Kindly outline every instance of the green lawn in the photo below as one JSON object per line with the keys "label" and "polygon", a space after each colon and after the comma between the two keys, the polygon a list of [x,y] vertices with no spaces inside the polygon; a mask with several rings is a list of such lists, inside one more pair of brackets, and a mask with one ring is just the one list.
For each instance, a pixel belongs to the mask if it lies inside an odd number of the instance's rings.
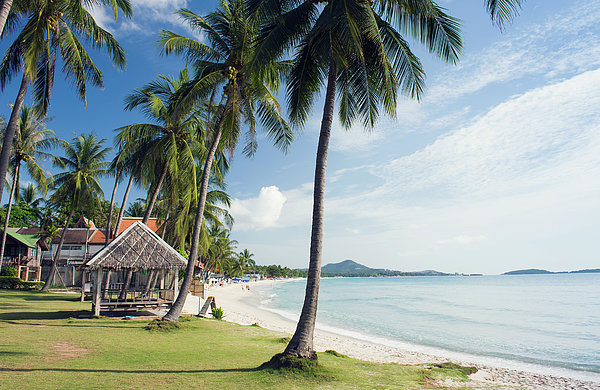
{"label": "green lawn", "polygon": [[460,384],[466,377],[459,369],[421,366],[403,366],[395,364],[375,364],[326,353],[319,354],[320,369],[315,373],[309,374],[256,369],[285,347],[282,338],[287,335],[252,326],[241,326],[221,321],[193,318],[182,323],[183,328],[168,332],[150,332],[143,328],[149,321],[131,321],[112,319],[75,319],[76,312],[90,309],[90,303],[80,303],[77,295],[0,290],[0,389],[30,388],[34,389],[111,388],[145,389],[150,388],[275,389],[401,389],[444,388],[439,383],[450,377]]}

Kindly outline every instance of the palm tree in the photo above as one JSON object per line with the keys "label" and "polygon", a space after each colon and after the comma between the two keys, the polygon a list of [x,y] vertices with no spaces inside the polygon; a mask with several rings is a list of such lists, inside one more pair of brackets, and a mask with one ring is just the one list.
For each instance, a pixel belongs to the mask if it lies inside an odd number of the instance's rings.
{"label": "palm tree", "polygon": [[126,98],[126,109],[131,110],[137,107],[141,107],[145,114],[156,124],[148,123],[135,124],[122,127],[117,130],[116,142],[120,145],[123,151],[131,156],[144,156],[139,158],[142,170],[150,182],[148,205],[142,222],[146,224],[151,215],[163,185],[168,176],[189,183],[195,194],[196,184],[196,165],[195,156],[201,155],[203,146],[198,137],[202,124],[201,118],[202,114],[201,104],[197,103],[184,107],[178,98],[180,89],[189,81],[187,69],[183,69],[177,79],[160,75],[156,81],[150,83],[143,88],[137,90]]}
{"label": "palm tree", "polygon": [[52,268],[42,290],[47,291],[55,275],[57,264],[68,227],[72,219],[75,210],[84,206],[98,205],[104,196],[98,179],[107,173],[111,161],[104,160],[111,149],[103,146],[105,139],[99,139],[93,134],[75,136],[71,142],[61,141],[66,156],[55,159],[55,166],[65,169],[65,171],[56,175],[55,180],[56,189],[50,199],[54,205],[68,205],[70,210],[60,237],[56,253],[52,262]]}
{"label": "palm tree", "polygon": [[130,217],[143,217],[145,213],[146,208],[143,202],[139,200],[134,201],[136,202],[131,203],[125,212],[125,216]]}
{"label": "palm tree", "polygon": [[243,251],[239,253],[238,257],[246,269],[253,270],[256,265],[256,263],[254,259],[253,258],[254,254],[251,253],[248,249],[244,249]]}
{"label": "palm tree", "polygon": [[210,229],[208,237],[209,239],[209,245],[206,252],[204,265],[204,278],[206,278],[210,272],[218,270],[221,273],[225,274],[226,269],[231,268],[232,264],[236,257],[235,248],[237,241],[230,238],[230,231],[220,226],[215,226]]}
{"label": "palm tree", "polygon": [[43,200],[43,198],[37,198],[38,191],[33,183],[29,183],[29,184],[20,190],[19,200],[24,202],[26,204],[31,207],[38,207]]}
{"label": "palm tree", "polygon": [[11,164],[13,168],[13,182],[8,204],[7,214],[5,220],[0,247],[0,254],[4,253],[7,231],[13,199],[19,195],[19,181],[22,163],[25,163],[26,170],[38,186],[44,195],[47,190],[49,180],[51,180],[51,175],[48,171],[44,169],[41,160],[54,158],[53,156],[45,151],[53,147],[58,141],[53,131],[46,128],[47,118],[37,110],[24,106],[21,111],[18,124],[16,136],[13,144]]}
{"label": "palm tree", "polygon": [[[195,261],[200,253],[200,237],[203,224],[203,219],[210,178],[213,170],[213,161],[218,148],[226,148],[233,151],[239,139],[242,119],[246,123],[248,130],[248,142],[244,150],[245,154],[252,155],[256,149],[256,126],[258,121],[276,145],[285,151],[293,139],[293,134],[281,116],[279,106],[273,93],[279,85],[279,75],[284,66],[274,62],[268,64],[267,70],[259,73],[248,66],[254,54],[253,42],[257,32],[255,20],[248,14],[243,0],[221,0],[219,8],[204,18],[186,9],[179,10],[178,14],[192,29],[205,35],[209,44],[166,31],[162,32],[159,42],[162,46],[164,54],[180,54],[196,67],[195,79],[189,83],[183,102],[194,101],[202,97],[210,95],[207,122],[211,127],[208,134],[211,144],[205,159],[201,183],[197,199],[198,203],[191,240],[190,259],[178,297],[168,313],[163,319],[173,321],[178,320],[192,281]],[[223,86],[219,105],[213,106],[219,86]]]}
{"label": "palm tree", "polygon": [[299,125],[303,125],[323,84],[327,86],[316,160],[309,267],[304,303],[296,330],[283,354],[312,359],[318,358],[313,347],[313,335],[316,318],[322,254],[325,181],[328,150],[337,94],[339,101],[338,113],[343,126],[349,128],[358,117],[365,128],[372,129],[381,109],[390,116],[395,116],[397,89],[414,98],[420,98],[424,85],[424,72],[420,63],[396,27],[420,41],[434,54],[451,63],[456,62],[462,45],[458,21],[444,13],[436,4],[429,0],[411,1],[328,0],[323,6],[313,1],[252,0],[248,6],[266,21],[258,43],[256,60],[262,60],[281,55],[287,50],[293,50],[294,62],[288,77],[287,97],[291,121]]}
{"label": "palm tree", "polygon": [[[119,7],[127,17],[131,15],[131,8],[129,0],[17,0],[12,7],[13,19],[22,14],[25,25],[5,54],[0,65],[0,88],[3,89],[19,71],[23,71],[19,90],[9,120],[0,156],[0,197],[2,196],[9,158],[18,119],[30,82],[34,83],[34,97],[46,115],[49,107],[57,57],[61,57],[65,74],[77,88],[79,95],[86,105],[86,88],[88,82],[97,87],[103,87],[103,76],[87,52],[79,38],[83,37],[91,47],[107,51],[112,57],[113,64],[120,69],[124,68],[126,60],[124,51],[112,35],[98,26],[84,5],[105,4],[112,5],[114,12]],[[11,30],[19,23],[10,23]]]}
{"label": "palm tree", "polygon": [[[86,6],[92,6],[98,4],[102,4],[110,6],[113,9],[115,20],[117,19],[117,10],[120,8],[129,18],[132,14],[132,11],[128,1],[118,0],[72,0],[73,2],[80,3]],[[15,19],[15,15],[9,15],[14,2],[21,9],[27,7],[27,1],[23,0],[0,0],[0,36],[2,36],[5,26],[10,16]]]}

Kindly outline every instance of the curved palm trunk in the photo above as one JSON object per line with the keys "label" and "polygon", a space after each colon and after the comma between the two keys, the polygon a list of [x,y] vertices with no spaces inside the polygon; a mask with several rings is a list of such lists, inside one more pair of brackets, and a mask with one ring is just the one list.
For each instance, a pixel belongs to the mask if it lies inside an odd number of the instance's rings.
{"label": "curved palm trunk", "polygon": [[114,231],[112,237],[116,237],[118,235],[118,231],[122,220],[124,215],[125,207],[128,197],[134,178],[134,174],[132,173],[129,180],[124,196],[121,208],[118,217]]}
{"label": "curved palm trunk", "polygon": [[148,206],[142,221],[142,223],[147,224],[154,207],[157,199],[160,192],[160,189],[165,178],[168,170],[168,164],[169,163],[165,162],[161,175],[158,182],[157,182]]}
{"label": "curved palm trunk", "polygon": [[7,20],[8,16],[9,13],[12,6],[13,0],[1,0],[0,3],[0,36],[3,32],[3,30]]}
{"label": "curved palm trunk", "polygon": [[18,181],[18,176],[17,172],[19,169],[19,164],[18,162],[15,168],[15,173],[13,177],[13,183],[9,200],[7,210],[6,219],[5,217],[4,227],[2,235],[2,241],[0,247],[0,270],[2,265],[2,259],[4,258],[4,254],[7,232],[11,210],[16,188],[16,184]]}
{"label": "curved palm trunk", "polygon": [[116,194],[120,177],[121,172],[119,170],[116,175],[115,183],[112,194],[111,199],[110,207],[108,217],[107,226],[105,232],[106,237],[105,242],[105,247],[109,242],[112,235],[111,224],[112,215],[113,213],[114,201]]}
{"label": "curved palm trunk", "polygon": [[62,248],[68,227],[71,221],[74,214],[75,208],[74,206],[71,206],[71,210],[65,225],[63,229],[55,256],[52,262],[52,267],[48,277],[45,282],[44,287],[43,285],[42,291],[49,291],[50,284],[53,280],[57,269],[57,263],[61,253]]}
{"label": "curved palm trunk", "polygon": [[331,63],[329,71],[327,89],[316,160],[311,240],[309,266],[305,298],[300,318],[295,333],[283,353],[311,359],[318,359],[313,347],[313,337],[316,318],[321,268],[324,210],[325,181],[328,149],[334,112],[337,68]]}
{"label": "curved palm trunk", "polygon": [[178,321],[185,303],[193,277],[196,259],[198,258],[199,250],[199,242],[206,200],[211,169],[214,158],[222,133],[222,124],[220,120],[217,130],[207,157],[205,163],[202,175],[200,192],[193,233],[189,257],[185,275],[176,300],[170,310],[163,318],[163,320],[174,321]]}
{"label": "curved palm trunk", "polygon": [[0,199],[2,198],[6,176],[8,168],[13,141],[18,124],[19,117],[26,95],[29,83],[29,79],[24,72],[18,94],[13,107],[9,121],[6,128],[2,149],[0,153]]}

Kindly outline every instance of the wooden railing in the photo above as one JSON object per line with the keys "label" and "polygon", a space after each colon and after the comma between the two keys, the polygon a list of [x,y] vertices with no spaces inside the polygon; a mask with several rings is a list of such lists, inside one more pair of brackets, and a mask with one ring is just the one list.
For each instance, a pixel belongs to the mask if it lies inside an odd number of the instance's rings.
{"label": "wooden railing", "polygon": [[111,286],[106,292],[102,291],[103,298],[101,300],[102,303],[144,303],[159,302],[163,301],[170,302],[174,301],[174,291],[171,289],[157,289],[146,291],[143,289],[128,290],[125,295],[124,299],[120,299],[121,292],[121,288],[115,288]]}

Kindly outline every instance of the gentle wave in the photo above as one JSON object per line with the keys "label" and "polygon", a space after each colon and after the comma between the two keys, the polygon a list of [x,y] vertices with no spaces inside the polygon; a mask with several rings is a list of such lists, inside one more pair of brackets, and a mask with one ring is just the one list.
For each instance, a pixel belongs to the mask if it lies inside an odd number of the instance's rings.
{"label": "gentle wave", "polygon": [[[469,278],[451,277],[403,278],[339,278],[322,280],[317,327],[323,330],[378,344],[447,357],[454,360],[471,361],[489,365],[600,382],[600,312],[595,301],[600,294],[600,275],[543,275],[543,277],[515,278],[506,276]],[[297,321],[303,297],[303,281],[275,285],[276,294],[260,304],[263,308],[292,321]],[[468,289],[474,289],[477,296],[471,299]],[[450,289],[456,294],[440,294]],[[523,290],[521,294],[514,294],[515,289]]]}

